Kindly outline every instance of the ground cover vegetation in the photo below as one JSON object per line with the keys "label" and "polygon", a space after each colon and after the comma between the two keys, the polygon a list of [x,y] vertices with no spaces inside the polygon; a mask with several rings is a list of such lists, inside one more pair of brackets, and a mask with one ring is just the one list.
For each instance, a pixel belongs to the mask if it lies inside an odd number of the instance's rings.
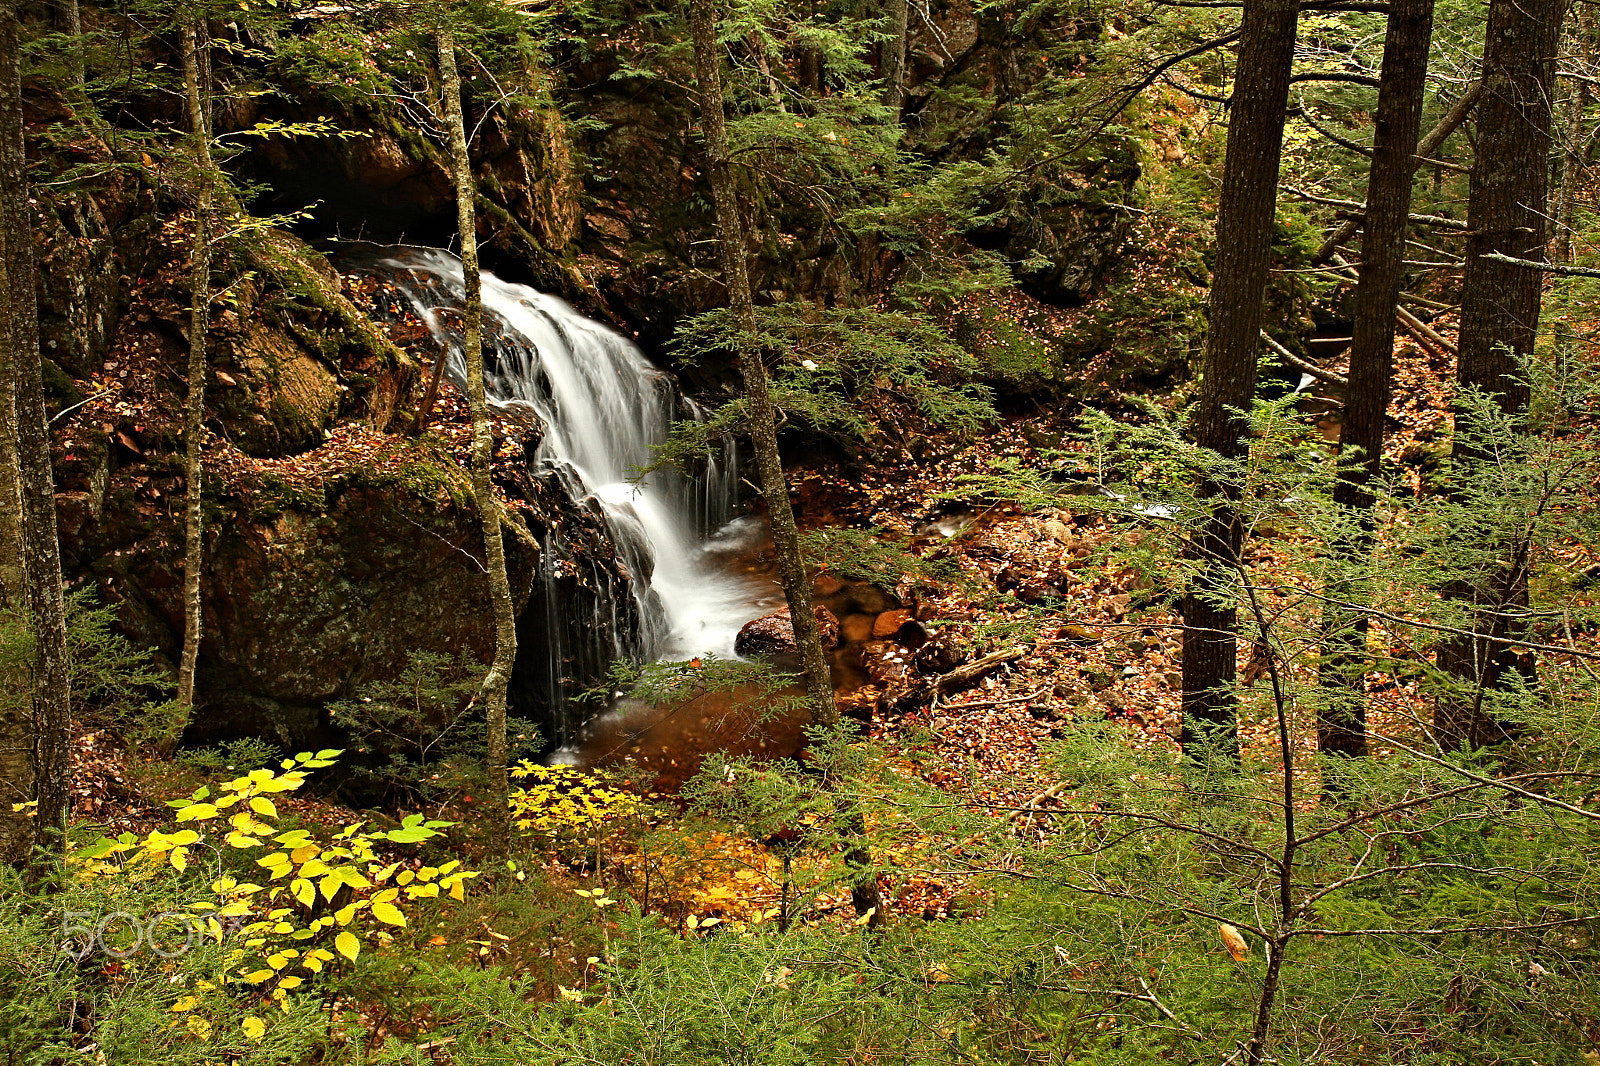
{"label": "ground cover vegetation", "polygon": [[[1118,3],[544,3],[0,4],[0,1048],[9,1062],[948,1063],[1582,1062],[1600,1058],[1600,561],[1594,59],[1587,5],[1345,0]],[[583,765],[542,762],[541,706],[518,681],[536,572],[586,588],[572,558],[546,559],[553,524],[589,528],[525,473],[541,428],[485,401],[479,251],[488,265],[558,292],[646,343],[705,406],[658,454],[690,469],[731,435],[752,445],[751,501],[774,535],[753,566],[777,574],[789,607],[792,658],[622,662],[572,682],[594,707],[658,712]],[[358,221],[383,237],[450,243],[468,265],[459,390],[424,322],[387,311],[384,283],[338,272],[306,240],[347,237]],[[410,586],[459,573],[460,604],[367,596],[391,568]],[[307,615],[233,645],[226,620],[279,603]],[[232,704],[225,689],[258,659],[283,681]],[[355,644],[266,646],[351,625],[333,599],[355,603]],[[399,548],[360,554],[392,513],[401,512]]]}

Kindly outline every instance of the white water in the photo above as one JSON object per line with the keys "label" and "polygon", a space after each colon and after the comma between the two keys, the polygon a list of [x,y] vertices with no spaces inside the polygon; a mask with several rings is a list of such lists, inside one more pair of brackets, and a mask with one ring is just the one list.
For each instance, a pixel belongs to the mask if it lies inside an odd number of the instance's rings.
{"label": "white water", "polygon": [[[559,475],[576,502],[593,501],[603,515],[621,557],[636,580],[631,584],[643,622],[636,648],[616,648],[645,658],[732,657],[735,637],[744,623],[770,609],[771,583],[731,572],[722,562],[728,538],[739,535],[739,522],[729,524],[737,478],[731,440],[693,480],[667,468],[639,477],[676,421],[701,418],[699,408],[679,396],[673,382],[622,335],[580,315],[563,300],[482,274],[487,349],[486,384],[492,403],[531,410],[545,427],[534,465]],[[464,291],[460,261],[441,250],[415,249],[385,260],[398,273],[392,278],[450,355],[447,368],[459,387],[466,379],[459,334],[445,328],[438,312],[442,285],[457,307]],[[561,548],[546,544],[547,567]],[[436,285],[412,284],[406,273]]]}

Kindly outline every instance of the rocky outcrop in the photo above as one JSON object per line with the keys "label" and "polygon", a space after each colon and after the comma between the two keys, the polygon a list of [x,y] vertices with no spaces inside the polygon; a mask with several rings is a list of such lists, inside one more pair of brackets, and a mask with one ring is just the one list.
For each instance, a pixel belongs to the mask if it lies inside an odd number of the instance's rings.
{"label": "rocky outcrop", "polygon": [[[493,654],[493,627],[482,563],[481,527],[458,457],[447,439],[408,437],[421,380],[417,362],[343,295],[339,276],[322,257],[288,235],[268,231],[222,246],[208,347],[205,566],[197,712],[189,740],[258,734],[292,749],[327,739],[326,703],[355,697],[368,682],[395,676],[418,651],[485,661]],[[132,180],[100,194],[42,201],[43,298],[56,426],[57,504],[68,580],[93,587],[100,601],[115,608],[126,635],[171,667],[182,640],[182,408],[186,394],[187,284],[182,226],[156,226],[149,192]],[[561,609],[615,596],[624,606],[609,611],[605,623],[627,628],[630,591],[593,519],[551,482],[513,463],[501,486],[514,501],[505,544],[524,631],[535,639],[546,617],[583,627]],[[539,663],[537,640],[531,667],[521,663],[525,714],[550,696],[547,674],[584,684],[610,663]],[[503,452],[533,454],[538,426],[502,424]],[[566,565],[546,565],[539,539],[555,544]]]}

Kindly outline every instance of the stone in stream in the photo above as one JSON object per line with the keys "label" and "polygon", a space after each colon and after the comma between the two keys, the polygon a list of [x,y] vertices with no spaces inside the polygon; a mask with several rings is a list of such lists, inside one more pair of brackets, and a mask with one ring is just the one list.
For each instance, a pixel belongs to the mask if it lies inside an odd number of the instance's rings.
{"label": "stone in stream", "polygon": [[[785,606],[776,611],[746,623],[739,632],[735,642],[735,652],[740,655],[765,655],[797,651],[789,607]],[[827,607],[818,605],[814,609],[816,613],[824,650],[837,646],[839,635],[839,622]]]}

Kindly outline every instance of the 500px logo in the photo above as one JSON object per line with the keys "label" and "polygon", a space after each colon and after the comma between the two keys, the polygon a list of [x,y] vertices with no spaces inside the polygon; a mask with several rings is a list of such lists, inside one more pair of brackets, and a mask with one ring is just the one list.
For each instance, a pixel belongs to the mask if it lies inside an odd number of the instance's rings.
{"label": "500px logo", "polygon": [[243,923],[240,917],[222,917],[218,913],[169,911],[160,912],[146,919],[125,910],[99,916],[92,912],[66,912],[63,918],[61,951],[75,960],[81,960],[96,952],[118,959],[127,959],[144,947],[161,958],[176,958],[188,952],[213,921],[225,936],[237,932]]}

